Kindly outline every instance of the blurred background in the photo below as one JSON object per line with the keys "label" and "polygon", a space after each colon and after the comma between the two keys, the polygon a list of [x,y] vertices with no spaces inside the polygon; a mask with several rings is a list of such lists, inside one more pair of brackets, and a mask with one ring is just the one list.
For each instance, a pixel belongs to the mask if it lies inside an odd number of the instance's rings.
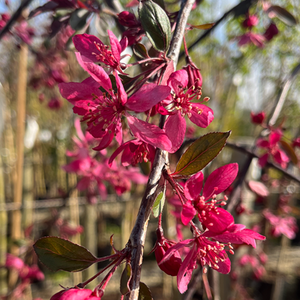
{"label": "blurred background", "polygon": [[[57,26],[54,21],[70,12],[65,10],[53,12],[46,12],[27,19],[30,12],[48,1],[33,0],[2,39],[0,46],[0,299],[48,299],[62,287],[71,287],[91,277],[106,264],[94,265],[82,273],[52,272],[39,263],[32,249],[34,241],[43,236],[61,236],[86,247],[97,257],[111,254],[110,238],[112,234],[115,247],[120,250],[125,246],[135,221],[144,186],[138,182],[124,182],[124,173],[113,173],[101,183],[105,193],[98,192],[99,183],[94,176],[84,190],[82,178],[86,176],[68,168],[78,147],[78,139],[83,142],[78,123],[74,128],[75,117],[71,104],[60,96],[57,85],[61,82],[80,82],[88,76],[77,64],[71,39],[73,34],[87,31],[108,44],[108,37],[104,29],[108,27],[121,39],[122,33],[115,19],[106,12],[87,14],[83,22],[82,15],[74,14],[64,26]],[[300,299],[300,235],[298,230],[300,215],[298,153],[300,142],[296,140],[300,135],[300,82],[299,78],[300,37],[297,17],[300,13],[300,1],[250,1],[239,7],[240,1],[226,0],[199,0],[189,19],[189,25],[194,26],[186,35],[187,46],[194,45],[188,52],[194,63],[200,68],[203,79],[202,96],[210,98],[208,105],[214,110],[215,119],[207,129],[188,127],[188,138],[195,138],[212,131],[232,131],[228,144],[222,152],[203,172],[207,175],[219,166],[232,162],[238,162],[240,171],[250,158],[250,165],[235,206],[232,210],[238,223],[242,223],[266,236],[267,240],[254,249],[244,246],[236,247],[232,262],[232,272],[226,276],[210,270],[208,276],[216,300],[234,299],[295,300]],[[156,242],[157,219],[151,217],[145,250],[142,280],[149,286],[154,299],[206,299],[200,271],[196,270],[188,292],[181,296],[177,290],[176,279],[164,274],[157,266],[154,254],[150,253]],[[258,159],[266,150],[257,148],[256,143],[258,136],[266,139],[269,133],[261,125],[269,121],[280,98],[284,97],[284,104],[272,127],[283,131],[282,147],[291,160],[285,167],[259,166]],[[163,218],[167,238],[176,239],[176,220],[173,206],[167,203]],[[18,0],[0,1],[0,30],[21,4]],[[120,276],[116,273],[108,286],[103,299],[119,299]],[[165,0],[166,9],[171,13],[179,9],[179,3]],[[198,25],[210,23],[218,25],[207,35]],[[139,167],[143,175],[149,174],[150,164],[146,163]],[[97,1],[101,8],[111,8],[111,1]],[[262,122],[252,117],[263,111],[266,119]],[[125,7],[128,1],[123,0],[118,4],[136,13],[136,7]],[[132,51],[128,50],[130,64],[137,59]],[[171,156],[171,163],[175,166],[180,153]],[[184,54],[179,61],[178,68],[185,65]],[[255,16],[253,23],[244,23],[250,16]],[[94,152],[94,156],[101,162],[103,156]],[[277,10],[268,10],[271,6],[278,6]],[[286,176],[282,168],[294,176]],[[256,156],[248,156],[251,150]],[[91,283],[90,289],[97,284]]]}

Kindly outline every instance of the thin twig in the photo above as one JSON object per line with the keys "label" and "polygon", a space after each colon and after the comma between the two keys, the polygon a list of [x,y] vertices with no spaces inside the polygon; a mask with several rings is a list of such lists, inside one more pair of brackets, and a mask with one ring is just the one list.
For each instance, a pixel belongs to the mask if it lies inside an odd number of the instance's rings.
{"label": "thin twig", "polygon": [[[244,0],[237,5],[230,9],[229,11],[225,12],[223,16],[218,20],[217,20],[211,28],[207,30],[191,44],[188,48],[189,51],[195,47],[198,43],[202,41],[207,37],[208,37],[213,30],[225,19],[230,15],[232,14],[236,14],[240,11],[246,10],[247,12],[247,8],[248,8],[256,2],[259,0]],[[179,56],[179,60],[186,54],[184,53],[186,52],[182,51]]]}
{"label": "thin twig", "polygon": [[[292,173],[290,172],[286,169],[284,169],[277,164],[276,164],[272,162],[267,162],[266,166],[269,167],[273,168],[281,172],[285,176],[290,179],[295,181],[300,184],[300,177],[296,176]],[[233,143],[228,141],[226,145],[231,148],[237,150],[246,154],[250,157],[253,158],[259,158],[259,155],[258,155],[251,150],[244,147],[238,144]]]}
{"label": "thin twig", "polygon": [[270,127],[274,125],[276,122],[278,118],[284,104],[289,90],[293,82],[293,81],[298,74],[300,70],[300,62],[293,70],[291,74],[288,77],[283,85],[283,86],[278,96],[278,99],[275,106],[271,117],[268,123]]}
{"label": "thin twig", "polygon": [[[291,86],[294,79],[300,70],[300,64],[298,64],[293,70],[284,83],[280,92],[277,100],[272,114],[268,122],[269,126],[273,126],[276,122],[280,114],[286,99],[287,94]],[[230,213],[239,202],[241,192],[243,183],[254,156],[249,155],[247,159],[241,171],[240,171],[238,179],[235,184],[234,188],[227,206],[227,209]],[[296,177],[292,174],[278,166],[268,161],[268,165],[273,167],[285,174],[289,178],[299,182],[299,178]],[[255,148],[255,143],[254,145],[251,152],[254,152]]]}

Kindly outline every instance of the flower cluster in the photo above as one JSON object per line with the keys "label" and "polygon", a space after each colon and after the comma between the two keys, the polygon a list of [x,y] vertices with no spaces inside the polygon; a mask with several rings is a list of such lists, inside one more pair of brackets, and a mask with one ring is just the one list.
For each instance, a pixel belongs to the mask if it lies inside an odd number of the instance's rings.
{"label": "flower cluster", "polygon": [[[74,36],[73,41],[77,50],[76,56],[80,65],[90,76],[82,82],[60,83],[59,87],[61,95],[74,105],[74,112],[83,117],[82,121],[87,121],[87,131],[100,143],[93,149],[99,151],[107,148],[115,138],[121,148],[117,150],[110,161],[110,165],[116,155],[123,151],[122,163],[135,163],[153,159],[154,148],[160,148],[169,152],[175,152],[183,142],[186,126],[184,116],[188,117],[192,122],[201,127],[207,127],[213,119],[213,111],[202,103],[191,102],[201,98],[201,88],[200,77],[191,79],[191,74],[200,74],[199,70],[185,70],[181,70],[168,74],[169,78],[163,79],[168,85],[159,85],[155,83],[145,83],[140,89],[129,95],[126,91],[119,74],[124,74],[125,65],[121,63],[121,54],[127,45],[125,38],[120,43],[112,32],[108,31],[110,42],[110,47],[94,36],[85,34]],[[170,115],[163,129],[150,122],[149,118],[145,121],[136,117],[136,114],[150,112],[154,107],[158,107],[159,114]],[[123,131],[125,120],[134,139],[125,143]],[[205,98],[202,102],[209,100]]]}
{"label": "flower cluster", "polygon": [[81,191],[86,190],[88,199],[90,203],[95,203],[97,200],[96,195],[100,194],[101,198],[106,200],[107,192],[107,187],[104,182],[107,182],[111,184],[118,195],[130,190],[132,182],[139,184],[145,184],[147,181],[147,177],[141,174],[138,169],[132,167],[127,169],[115,162],[109,165],[108,160],[105,155],[107,150],[100,151],[98,155],[93,157],[89,151],[89,147],[97,142],[88,131],[83,135],[79,119],[75,119],[75,125],[77,137],[72,138],[75,144],[75,148],[73,152],[67,150],[67,155],[73,159],[71,162],[63,167],[66,172],[75,173],[81,177],[81,178],[77,185],[77,189]]}
{"label": "flower cluster", "polygon": [[261,48],[264,47],[265,43],[273,39],[279,32],[277,27],[275,23],[273,22],[270,23],[263,34],[257,33],[255,33],[253,29],[257,26],[259,22],[259,17],[258,19],[257,15],[252,15],[248,13],[246,17],[242,23],[242,27],[247,30],[246,31],[243,35],[236,37],[236,40],[238,40],[238,44],[239,46],[243,46],[248,44],[252,44],[256,46]]}
{"label": "flower cluster", "polygon": [[44,275],[36,264],[30,265],[25,264],[25,263],[22,259],[18,257],[8,253],[6,259],[6,261],[4,267],[11,270],[15,270],[18,275],[18,277],[20,280],[17,285],[15,289],[13,290],[11,294],[14,298],[18,299],[23,298],[26,293],[26,290],[30,285],[33,281],[40,281],[44,280]]}
{"label": "flower cluster", "polygon": [[290,160],[286,153],[281,149],[280,143],[282,139],[283,135],[282,131],[280,129],[276,129],[271,131],[269,135],[268,140],[262,138],[257,140],[257,147],[265,149],[266,152],[259,158],[259,164],[262,168],[266,165],[269,158],[271,156],[275,162],[279,164],[282,168],[286,168],[287,164]]}
{"label": "flower cluster", "polygon": [[[176,191],[181,203],[181,221],[183,225],[190,225],[193,233],[193,238],[184,240],[177,243],[169,241],[159,236],[157,249],[160,249],[160,255],[156,255],[157,261],[162,270],[169,274],[177,277],[177,282],[178,288],[181,293],[185,292],[192,275],[193,270],[199,265],[206,273],[208,266],[224,274],[229,273],[231,266],[227,253],[234,253],[232,244],[246,244],[256,248],[256,240],[264,240],[265,237],[254,231],[246,228],[241,224],[235,224],[233,216],[221,207],[225,205],[228,199],[225,195],[219,199],[217,196],[223,192],[232,184],[238,173],[238,164],[230,164],[219,168],[214,171],[209,175],[204,184],[204,176],[202,172],[199,172],[194,175],[183,184],[176,183],[172,177],[172,174],[166,176],[172,186]],[[196,215],[201,224],[201,228],[197,227],[193,220]],[[183,261],[177,259],[183,256]],[[180,205],[177,200],[177,207]]]}

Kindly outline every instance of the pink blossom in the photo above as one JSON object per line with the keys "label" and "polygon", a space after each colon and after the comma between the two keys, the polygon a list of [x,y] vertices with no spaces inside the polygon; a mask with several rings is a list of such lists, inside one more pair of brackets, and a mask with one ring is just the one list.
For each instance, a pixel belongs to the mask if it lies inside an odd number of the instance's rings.
{"label": "pink blossom", "polygon": [[6,258],[5,267],[14,269],[20,271],[24,268],[25,265],[22,259],[13,255],[9,253],[8,253]]}
{"label": "pink blossom", "polygon": [[279,31],[275,23],[272,22],[266,30],[264,34],[265,39],[268,41],[269,41],[274,38],[277,34],[278,36]]}
{"label": "pink blossom", "polygon": [[50,109],[57,110],[61,108],[62,106],[62,101],[60,99],[56,98],[51,98],[49,102],[48,101],[48,106]]}
{"label": "pink blossom", "polygon": [[170,114],[170,119],[178,110],[183,118],[186,114],[190,120],[195,124],[200,127],[205,128],[211,123],[214,118],[213,112],[210,108],[205,105],[201,103],[190,102],[195,99],[200,99],[202,93],[200,85],[196,89],[194,85],[189,86],[189,79],[188,72],[182,69],[172,73],[168,80],[168,84],[172,89],[172,93],[164,102],[168,109],[166,110],[162,110],[161,113]]}
{"label": "pink blossom", "polygon": [[137,19],[133,13],[126,11],[124,11],[118,14],[118,20],[121,25],[128,27],[132,27],[141,26],[141,24]]}
{"label": "pink blossom", "polygon": [[26,264],[23,269],[19,272],[20,277],[23,281],[28,279],[31,280],[36,280],[40,281],[44,280],[45,276],[44,275],[41,271],[37,265],[27,266]]}
{"label": "pink blossom", "polygon": [[103,67],[108,67],[112,69],[116,70],[123,74],[124,74],[121,65],[120,61],[121,57],[121,52],[125,50],[126,46],[127,46],[125,42],[122,46],[112,31],[108,30],[109,40],[110,38],[111,49],[95,36],[87,34],[80,34],[73,36],[73,42],[76,48],[83,57],[83,59],[87,58],[89,60],[93,62],[100,62]]}
{"label": "pink blossom", "polygon": [[[90,73],[91,77],[81,83],[61,83],[59,86],[62,96],[74,105],[74,112],[83,116],[83,120],[87,122],[89,132],[96,138],[101,138],[100,144],[93,149],[97,150],[101,150],[109,146],[114,136],[120,145],[122,142],[122,128],[121,119],[127,110],[138,112],[144,112],[148,110],[153,106],[167,97],[170,92],[170,88],[166,86],[159,86],[153,83],[144,85],[140,90],[128,98],[119,76],[115,73],[117,92],[113,91],[111,82],[109,77],[101,67],[92,63],[84,62],[78,53],[77,58],[83,68]],[[139,121],[133,117],[129,125],[135,136],[148,143],[150,139],[145,139],[141,138],[141,134],[146,131],[151,124],[141,121]],[[155,135],[154,130],[150,130],[154,139],[158,142],[160,139]],[[102,86],[106,91],[106,93],[101,92],[97,87]],[[158,132],[162,130],[156,126],[152,125],[152,127],[156,127]],[[163,131],[161,135],[166,135]],[[140,124],[136,127],[137,122]],[[130,117],[128,114],[127,119]]]}
{"label": "pink blossom", "polygon": [[[189,239],[178,243],[167,250],[163,258],[160,262],[160,265],[163,264],[171,258],[177,252],[181,249],[185,247],[191,248],[190,249],[182,263],[179,269],[177,276],[177,283],[178,289],[180,293],[184,293],[187,289],[188,284],[191,279],[193,270],[196,268],[197,264],[203,267],[209,266],[221,273],[225,274],[229,273],[231,264],[225,249],[225,245],[212,241],[201,235],[193,239]],[[231,249],[227,250],[232,252]]]}
{"label": "pink blossom", "polygon": [[97,293],[87,289],[72,288],[70,289],[63,290],[59,292],[52,296],[50,300],[96,300],[101,300],[102,294],[101,296],[97,295]]}
{"label": "pink blossom", "polygon": [[127,166],[131,165],[134,166],[139,163],[146,162],[150,161],[151,163],[153,161],[155,154],[155,148],[151,145],[141,141],[137,140],[139,139],[134,139],[122,144],[112,155],[109,160],[109,166],[116,157],[119,154],[123,151],[122,157],[121,158],[121,162],[123,166]]}
{"label": "pink blossom", "polygon": [[256,46],[261,48],[264,47],[265,40],[266,40],[264,36],[259,34],[254,33],[250,31],[246,33],[235,38],[239,41],[238,44],[240,47],[249,44],[253,44]]}
{"label": "pink blossom", "polygon": [[160,263],[164,256],[167,250],[168,251],[174,244],[175,246],[175,242],[167,240],[164,236],[162,230],[158,229],[157,228],[156,234],[157,232],[157,240],[156,244],[154,248],[156,260],[158,264],[159,268],[167,274],[173,276],[177,276],[179,270],[182,263],[180,255],[178,251],[173,252],[173,253],[168,260],[163,263],[160,264]]}
{"label": "pink blossom", "polygon": [[182,68],[187,72],[188,76],[188,85],[186,86],[190,87],[194,86],[196,89],[200,90],[200,89],[202,86],[202,76],[199,69],[192,61],[190,57],[189,56],[187,57],[188,61],[188,65]]}
{"label": "pink blossom", "polygon": [[260,112],[256,114],[255,115],[252,111],[251,113],[251,117],[252,123],[257,124],[262,124],[265,119],[265,112],[261,111],[263,112]]}
{"label": "pink blossom", "polygon": [[300,137],[298,137],[294,139],[292,145],[294,148],[296,147],[300,148]]}
{"label": "pink blossom", "polygon": [[244,243],[249,244],[255,247],[255,239],[263,240],[266,238],[259,234],[248,229],[244,229],[244,226],[239,224],[233,224],[223,233],[217,235],[214,233],[208,230],[202,233],[197,229],[197,233],[193,232],[196,236],[192,239],[185,240],[176,244],[167,250],[160,264],[164,263],[170,259],[174,253],[185,247],[189,247],[190,249],[186,255],[179,269],[177,277],[177,285],[180,293],[184,293],[187,289],[187,286],[192,276],[192,272],[198,263],[206,273],[206,268],[210,267],[223,274],[227,274],[230,272],[231,264],[226,252],[234,254],[231,243],[243,244]]}
{"label": "pink blossom", "polygon": [[243,22],[243,24],[242,22],[243,27],[247,28],[251,28],[250,29],[258,24],[259,20],[257,16],[255,15],[249,15]]}
{"label": "pink blossom", "polygon": [[283,134],[282,134],[281,130],[277,129],[271,132],[269,136],[268,140],[263,139],[259,139],[257,142],[258,147],[266,149],[267,152],[260,157],[259,159],[259,163],[261,167],[265,166],[270,155],[273,158],[275,162],[281,165],[281,167],[286,168],[288,161],[289,163],[289,158],[281,148],[280,149],[279,143],[282,138]]}
{"label": "pink blossom", "polygon": [[248,185],[251,190],[252,191],[258,195],[258,196],[263,197],[267,197],[269,195],[269,191],[267,187],[261,182],[257,182],[257,181],[252,180],[248,182]]}
{"label": "pink blossom", "polygon": [[108,164],[107,162],[107,166],[108,170],[105,173],[105,180],[109,181],[109,182],[114,188],[114,189],[118,195],[120,195],[125,192],[130,190],[132,182],[139,184],[146,184],[148,180],[148,177],[142,174],[138,168],[134,168],[132,167],[128,169],[127,169],[122,166],[118,166],[114,161],[109,169]]}
{"label": "pink blossom", "polygon": [[15,26],[13,30],[13,33],[19,37],[24,43],[29,44],[32,42],[32,38],[34,35],[34,29],[31,27],[29,27],[27,21],[22,21],[22,22]]}
{"label": "pink blossom", "polygon": [[278,237],[282,234],[289,238],[290,239],[294,239],[296,235],[295,233],[298,231],[297,223],[295,218],[291,216],[281,217],[282,216],[277,216],[273,214],[267,209],[263,212],[264,217],[270,222],[271,226],[271,233],[274,237]]}
{"label": "pink blossom", "polygon": [[203,181],[204,177],[202,171],[192,176],[186,183],[184,189],[184,194],[188,201],[183,205],[182,216],[181,216],[183,224],[187,225],[191,219],[195,216],[196,212],[198,212],[198,216],[201,223],[211,231],[216,232],[223,232],[229,225],[233,224],[234,220],[231,214],[218,206],[225,205],[226,198],[220,200],[216,200],[217,195],[223,192],[231,185],[238,173],[238,165],[235,163],[218,168],[209,175],[203,188]]}

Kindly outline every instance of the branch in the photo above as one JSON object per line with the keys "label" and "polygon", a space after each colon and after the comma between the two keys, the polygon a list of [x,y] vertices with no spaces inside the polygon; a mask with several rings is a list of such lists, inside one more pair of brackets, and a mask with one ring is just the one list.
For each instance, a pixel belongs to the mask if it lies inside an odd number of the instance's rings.
{"label": "branch", "polygon": [[[273,126],[276,122],[280,114],[284,104],[288,92],[292,84],[293,80],[300,70],[300,64],[298,64],[293,70],[286,80],[280,92],[277,100],[272,114],[268,122],[269,126]],[[243,183],[254,156],[248,156],[244,166],[239,175],[237,182],[236,182],[231,196],[227,206],[227,209],[230,213],[238,203],[240,198],[240,194],[242,189],[242,183]],[[268,165],[277,169],[284,173],[289,178],[299,182],[299,178],[296,177],[292,174],[283,169],[276,165],[268,161]],[[255,144],[252,148],[253,152],[255,148]]]}
{"label": "branch", "polygon": [[273,126],[276,122],[282,109],[284,104],[289,90],[293,82],[293,81],[298,74],[300,70],[300,62],[293,70],[291,74],[288,77],[283,85],[283,86],[279,94],[278,99],[275,106],[271,117],[268,123],[269,126]]}
{"label": "branch", "polygon": [[23,0],[23,2],[22,2],[17,10],[6,24],[0,32],[0,39],[7,33],[14,23],[15,23],[22,13],[23,10],[29,5],[32,0]]}
{"label": "branch", "polygon": [[[288,178],[295,181],[300,184],[300,177],[297,176],[293,174],[286,169],[284,169],[278,165],[273,163],[274,162],[267,162],[266,166],[269,167],[273,168],[279,171]],[[227,146],[233,149],[237,150],[246,154],[251,158],[251,161],[254,158],[258,158],[260,157],[251,150],[247,148],[236,143],[227,142],[226,145]]]}
{"label": "branch", "polygon": [[[139,289],[144,246],[146,233],[149,219],[155,199],[156,191],[163,169],[168,162],[168,153],[160,149],[157,149],[153,165],[142,201],[140,207],[135,225],[132,231],[127,245],[131,251],[131,259],[132,277],[130,283],[130,293],[126,295],[126,299],[137,300],[139,296]],[[181,44],[185,30],[186,23],[193,4],[195,0],[186,0],[182,2],[182,6],[177,19],[177,25],[173,36],[168,54],[168,57],[172,59],[176,68]],[[166,118],[162,115],[160,122],[160,126],[162,129]]]}
{"label": "branch", "polygon": [[[229,11],[225,12],[223,16],[218,20],[217,20],[211,28],[207,30],[192,43],[188,48],[189,52],[192,49],[200,42],[210,35],[211,32],[225,19],[230,15],[232,14],[239,15],[245,12],[246,13],[250,7],[252,5],[259,0],[244,0],[237,5],[230,9]],[[185,53],[186,52],[182,51],[179,56],[179,61],[183,56],[184,58]]]}

